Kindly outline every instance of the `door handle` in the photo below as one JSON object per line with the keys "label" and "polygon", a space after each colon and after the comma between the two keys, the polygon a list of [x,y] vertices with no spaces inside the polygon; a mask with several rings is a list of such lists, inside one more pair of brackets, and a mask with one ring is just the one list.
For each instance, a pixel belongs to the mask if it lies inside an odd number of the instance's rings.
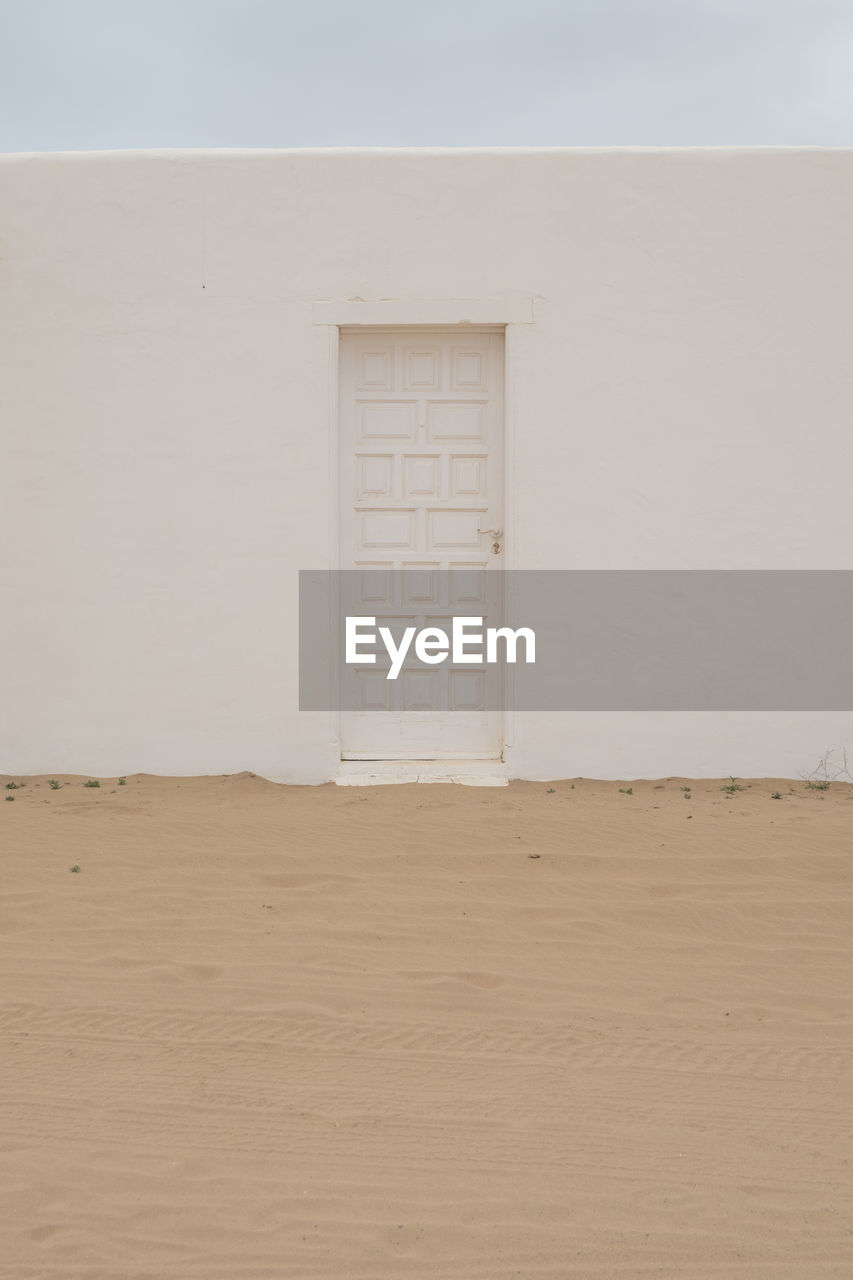
{"label": "door handle", "polygon": [[502,542],[503,532],[502,528],[484,529],[478,528],[478,532],[492,537],[493,540],[491,548],[492,554],[496,555],[500,554],[502,547]]}

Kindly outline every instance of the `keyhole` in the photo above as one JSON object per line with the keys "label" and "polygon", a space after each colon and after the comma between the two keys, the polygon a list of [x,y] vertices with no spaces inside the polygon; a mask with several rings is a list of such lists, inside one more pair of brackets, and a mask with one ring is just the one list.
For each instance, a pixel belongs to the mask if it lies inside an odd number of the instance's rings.
{"label": "keyhole", "polygon": [[495,540],[492,544],[492,554],[499,554],[501,549],[501,545],[499,541]]}

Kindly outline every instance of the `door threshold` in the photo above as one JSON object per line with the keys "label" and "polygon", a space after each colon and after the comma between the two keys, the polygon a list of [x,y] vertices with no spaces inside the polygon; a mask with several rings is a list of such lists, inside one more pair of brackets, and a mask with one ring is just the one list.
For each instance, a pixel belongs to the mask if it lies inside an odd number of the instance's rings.
{"label": "door threshold", "polygon": [[428,760],[342,760],[335,781],[338,786],[362,786],[416,783],[440,783],[484,787],[507,786],[509,780],[506,766],[502,761]]}

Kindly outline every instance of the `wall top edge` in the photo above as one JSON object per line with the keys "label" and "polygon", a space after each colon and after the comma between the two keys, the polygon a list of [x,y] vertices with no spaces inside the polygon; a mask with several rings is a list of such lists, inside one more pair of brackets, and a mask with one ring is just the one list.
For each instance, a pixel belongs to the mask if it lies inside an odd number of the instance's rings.
{"label": "wall top edge", "polygon": [[235,148],[155,148],[0,152],[0,163],[52,161],[70,163],[86,160],[178,159],[235,158],[255,159],[281,157],[371,157],[406,158],[481,156],[604,156],[645,154],[673,156],[715,154],[744,156],[772,154],[801,155],[853,153],[853,146],[833,146],[817,144],[753,145],[749,146],[725,145],[695,146],[567,146],[373,147]]}

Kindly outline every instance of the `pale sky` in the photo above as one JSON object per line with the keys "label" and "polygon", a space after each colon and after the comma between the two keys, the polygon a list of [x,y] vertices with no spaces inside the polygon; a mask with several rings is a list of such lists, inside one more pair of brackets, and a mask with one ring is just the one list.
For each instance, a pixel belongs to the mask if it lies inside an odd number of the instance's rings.
{"label": "pale sky", "polygon": [[0,151],[196,147],[433,146],[793,145],[853,146],[853,0],[421,0],[110,0],[0,0]]}

